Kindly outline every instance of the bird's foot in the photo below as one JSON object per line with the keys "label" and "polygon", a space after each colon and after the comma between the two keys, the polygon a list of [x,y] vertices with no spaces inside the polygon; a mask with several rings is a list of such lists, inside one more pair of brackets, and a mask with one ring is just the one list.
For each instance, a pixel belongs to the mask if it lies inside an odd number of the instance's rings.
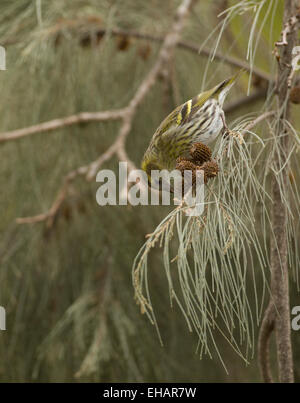
{"label": "bird's foot", "polygon": [[229,129],[229,131],[228,135],[232,135],[230,136],[237,138],[239,142],[241,145],[245,142],[243,137],[239,132],[235,131]]}
{"label": "bird's foot", "polygon": [[225,116],[224,115],[220,115],[222,116],[223,126],[223,137],[226,138],[229,136],[235,137],[239,139],[240,144],[243,144],[244,142],[244,140],[240,133],[232,130],[228,128],[228,127],[225,120]]}

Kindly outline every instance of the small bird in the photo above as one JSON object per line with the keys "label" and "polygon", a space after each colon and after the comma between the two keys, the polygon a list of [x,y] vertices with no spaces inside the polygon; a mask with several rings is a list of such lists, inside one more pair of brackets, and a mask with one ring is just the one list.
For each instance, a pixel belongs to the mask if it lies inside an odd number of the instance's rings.
{"label": "small bird", "polygon": [[175,169],[177,158],[187,156],[192,145],[199,142],[206,145],[214,141],[222,130],[229,131],[226,124],[223,107],[224,99],[242,70],[230,78],[223,81],[208,91],[203,92],[179,106],[166,117],[154,133],[148,148],[145,153],[142,162],[142,169],[146,172],[151,185],[151,170],[160,170],[165,169],[170,170]]}

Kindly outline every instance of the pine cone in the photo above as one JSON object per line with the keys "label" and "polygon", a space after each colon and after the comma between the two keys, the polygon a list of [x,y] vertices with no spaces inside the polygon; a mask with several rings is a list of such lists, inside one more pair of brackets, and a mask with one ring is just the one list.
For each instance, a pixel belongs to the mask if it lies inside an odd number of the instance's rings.
{"label": "pine cone", "polygon": [[[183,159],[185,158],[179,157],[177,160],[176,170],[177,168],[181,173],[183,179],[182,184],[182,194],[189,190],[190,187],[194,187],[196,184],[196,177],[197,177],[196,173],[197,171],[202,169],[203,168],[195,164],[192,161],[188,160]],[[185,177],[184,175],[184,171],[191,171],[193,176],[189,177]]]}
{"label": "pine cone", "polygon": [[184,181],[184,171],[191,171],[192,173],[192,179],[189,185],[187,183],[186,186],[193,186],[194,180],[195,182],[194,176],[195,178],[195,169],[198,167],[191,161],[187,160],[182,157],[178,157],[176,161],[177,163],[176,165],[176,169],[180,171],[183,179],[182,182],[182,195],[184,194],[186,189],[185,190]]}
{"label": "pine cone", "polygon": [[212,156],[212,154],[211,149],[207,146],[201,143],[194,143],[190,150],[190,154],[192,158],[194,163],[197,165],[201,165],[207,161],[210,161]]}
{"label": "pine cone", "polygon": [[131,41],[127,36],[121,35],[120,35],[117,40],[117,48],[121,51],[127,51],[131,43]]}
{"label": "pine cone", "polygon": [[211,160],[204,163],[201,167],[201,168],[204,172],[204,181],[206,184],[208,180],[217,176],[219,171],[219,167],[216,161],[215,160]]}
{"label": "pine cone", "polygon": [[300,104],[300,87],[299,85],[294,87],[293,87],[290,93],[290,101],[295,104]]}
{"label": "pine cone", "polygon": [[176,169],[180,171],[183,174],[184,171],[187,170],[194,171],[197,167],[193,162],[185,159],[181,157],[180,157],[175,161],[177,162],[176,167]]}

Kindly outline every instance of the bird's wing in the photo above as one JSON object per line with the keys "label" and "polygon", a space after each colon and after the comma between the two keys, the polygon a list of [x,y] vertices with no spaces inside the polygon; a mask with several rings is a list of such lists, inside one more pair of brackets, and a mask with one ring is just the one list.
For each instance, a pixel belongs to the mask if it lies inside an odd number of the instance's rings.
{"label": "bird's wing", "polygon": [[204,105],[206,101],[212,98],[219,96],[222,91],[226,88],[230,88],[230,85],[234,82],[241,72],[245,71],[242,69],[233,76],[221,82],[211,89],[203,92],[179,106],[168,115],[163,121],[155,132],[155,136],[159,136],[165,133],[169,132],[169,128],[176,128],[181,125],[185,125],[200,108]]}
{"label": "bird's wing", "polygon": [[167,132],[170,128],[174,126],[178,126],[178,115],[180,114],[180,110],[181,110],[184,104],[179,106],[174,110],[165,118],[157,129],[155,133],[155,136],[159,136]]}
{"label": "bird's wing", "polygon": [[165,118],[157,129],[155,133],[155,137],[170,133],[170,129],[174,128],[178,128],[180,126],[184,126],[190,119],[205,103],[209,99],[218,95],[226,85],[228,80],[227,79],[213,88],[207,91],[203,92],[179,106],[174,110]]}

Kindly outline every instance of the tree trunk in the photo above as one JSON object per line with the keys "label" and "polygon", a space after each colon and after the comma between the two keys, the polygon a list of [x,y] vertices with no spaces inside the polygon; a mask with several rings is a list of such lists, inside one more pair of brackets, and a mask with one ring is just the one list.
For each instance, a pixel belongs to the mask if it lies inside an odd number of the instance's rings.
{"label": "tree trunk", "polygon": [[259,357],[262,376],[266,382],[272,382],[269,362],[269,341],[271,333],[275,328],[277,350],[278,372],[280,382],[294,382],[293,364],[291,340],[288,263],[287,258],[288,253],[287,224],[287,210],[284,199],[288,199],[288,164],[283,168],[290,151],[290,143],[284,120],[288,120],[290,109],[288,99],[292,57],[292,50],[296,43],[297,35],[297,23],[293,23],[292,17],[296,17],[300,4],[299,0],[285,0],[282,37],[282,41],[276,44],[281,48],[279,61],[278,82],[278,123],[276,132],[277,150],[274,157],[274,175],[272,179],[272,194],[273,198],[272,223],[273,235],[271,241],[271,254],[270,258],[271,270],[271,287],[272,295],[262,323],[259,340]]}

